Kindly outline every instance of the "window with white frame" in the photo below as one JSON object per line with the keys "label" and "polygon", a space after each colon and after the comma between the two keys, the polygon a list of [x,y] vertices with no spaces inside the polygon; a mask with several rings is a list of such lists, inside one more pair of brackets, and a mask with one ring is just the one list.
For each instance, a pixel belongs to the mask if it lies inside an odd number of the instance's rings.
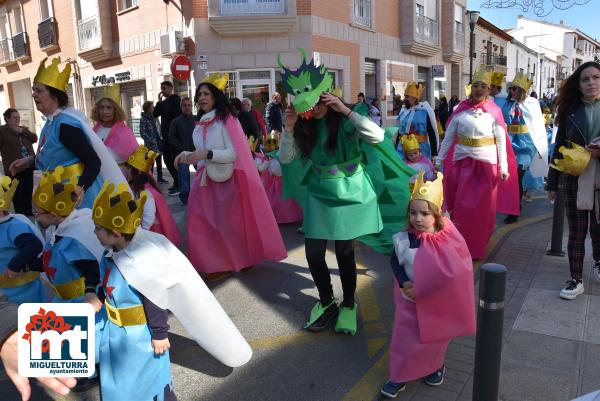
{"label": "window with white frame", "polygon": [[372,26],[371,6],[372,0],[353,0],[354,2],[353,12],[354,22],[360,25],[368,27]]}
{"label": "window with white frame", "polygon": [[134,7],[138,5],[138,0],[120,0],[120,10],[123,10]]}
{"label": "window with white frame", "polygon": [[455,31],[464,33],[464,16],[465,12],[463,7],[461,5],[455,4],[454,15],[454,23]]}
{"label": "window with white frame", "polygon": [[242,15],[265,14],[281,14],[285,13],[285,0],[220,0],[220,9],[221,15]]}
{"label": "window with white frame", "polygon": [[53,7],[52,0],[39,0],[40,12],[40,21],[44,21],[52,17],[53,17]]}
{"label": "window with white frame", "polygon": [[22,12],[21,5],[17,4],[11,11],[13,18],[13,24],[14,30],[13,30],[15,34],[21,33],[25,31],[24,22],[22,16]]}

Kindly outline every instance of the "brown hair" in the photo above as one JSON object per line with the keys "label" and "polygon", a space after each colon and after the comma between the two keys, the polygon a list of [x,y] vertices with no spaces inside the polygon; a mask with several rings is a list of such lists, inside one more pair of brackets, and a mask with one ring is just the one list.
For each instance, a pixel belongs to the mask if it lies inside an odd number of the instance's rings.
{"label": "brown hair", "polygon": [[103,97],[95,103],[93,108],[91,117],[93,121],[99,122],[100,120],[99,111],[99,107],[102,101],[106,101],[110,103],[114,110],[113,124],[119,121],[125,121],[126,117],[125,113],[121,107],[112,99],[107,97]]}
{"label": "brown hair", "polygon": [[142,110],[147,113],[149,111],[150,107],[154,105],[153,101],[145,101],[142,106]]}
{"label": "brown hair", "polygon": [[562,83],[556,99],[556,121],[558,126],[565,125],[569,114],[578,108],[583,104],[579,81],[583,70],[590,67],[594,67],[600,71],[600,63],[589,61],[581,65]]}
{"label": "brown hair", "polygon": [[509,90],[508,98],[510,101],[510,99],[514,100],[518,102],[523,102],[527,97],[527,95],[526,91],[522,88],[518,86],[512,84],[511,89],[514,87],[517,89],[516,93],[514,97],[512,95]]}
{"label": "brown hair", "polygon": [[[434,224],[435,231],[437,232],[443,230],[444,224],[440,208],[434,204],[429,201],[425,200],[428,205],[428,209],[434,218],[435,221]],[[410,205],[413,201],[411,200],[408,207],[408,219],[407,223],[409,228],[417,229],[411,225],[410,218]]]}

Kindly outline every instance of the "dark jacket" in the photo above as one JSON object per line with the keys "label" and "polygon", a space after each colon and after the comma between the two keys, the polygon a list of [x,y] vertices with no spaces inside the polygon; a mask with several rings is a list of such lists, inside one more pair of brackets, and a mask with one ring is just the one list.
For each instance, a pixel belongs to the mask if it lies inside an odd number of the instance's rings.
{"label": "dark jacket", "polygon": [[171,122],[177,117],[181,114],[181,100],[179,96],[174,94],[165,99],[160,101],[156,104],[153,115],[156,118],[161,116],[161,133],[163,141],[168,142],[168,135]]}
{"label": "dark jacket", "polygon": [[[579,145],[584,146],[588,144],[587,138],[588,122],[585,110],[585,106],[582,105],[575,110],[570,112],[566,120],[566,124],[562,124],[558,126],[553,153],[551,157],[551,161],[563,158],[558,149],[562,146],[570,147],[566,144],[570,141]],[[548,191],[557,191],[558,187],[558,182],[561,172],[553,168],[549,168],[547,183],[546,187]]]}
{"label": "dark jacket", "polygon": [[183,151],[194,151],[195,149],[192,138],[195,125],[195,117],[192,115],[187,116],[183,114],[174,119],[171,123],[169,131],[169,142],[177,155],[178,154]]}
{"label": "dark jacket", "polygon": [[268,134],[273,130],[276,130],[283,133],[282,111],[282,107],[280,103],[269,102],[266,106],[265,112],[266,128]]}
{"label": "dark jacket", "polygon": [[144,141],[145,146],[152,151],[159,152],[161,148],[161,140],[156,121],[153,115],[142,111],[140,121],[140,135]]}
{"label": "dark jacket", "polygon": [[8,173],[10,164],[14,161],[26,156],[20,153],[22,144],[26,149],[29,156],[35,155],[32,144],[37,142],[38,138],[36,134],[30,132],[27,128],[23,127],[23,132],[18,133],[10,128],[6,125],[2,125],[0,128],[0,156],[1,156],[5,173]]}
{"label": "dark jacket", "polygon": [[253,136],[258,139],[260,144],[262,141],[262,136],[257,120],[251,112],[241,111],[238,116],[241,125],[243,130],[247,137]]}

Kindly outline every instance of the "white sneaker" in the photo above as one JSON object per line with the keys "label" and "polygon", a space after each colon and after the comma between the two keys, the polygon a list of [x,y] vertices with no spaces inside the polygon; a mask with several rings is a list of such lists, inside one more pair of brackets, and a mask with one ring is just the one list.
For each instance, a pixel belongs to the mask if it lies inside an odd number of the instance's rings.
{"label": "white sneaker", "polygon": [[579,295],[584,293],[584,287],[582,281],[572,280],[567,281],[567,286],[560,291],[560,298],[570,300],[575,299]]}
{"label": "white sneaker", "polygon": [[592,274],[594,278],[595,278],[597,282],[600,282],[600,261],[593,261],[592,266]]}

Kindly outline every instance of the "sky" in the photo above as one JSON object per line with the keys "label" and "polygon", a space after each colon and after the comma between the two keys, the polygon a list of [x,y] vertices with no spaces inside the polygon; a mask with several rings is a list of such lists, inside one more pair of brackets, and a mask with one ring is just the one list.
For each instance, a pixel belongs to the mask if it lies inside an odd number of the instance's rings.
{"label": "sky", "polygon": [[[562,19],[565,25],[577,27],[580,30],[593,38],[600,39],[600,24],[598,24],[598,16],[600,9],[600,0],[590,0],[587,4],[577,5],[565,10],[560,10],[553,7],[553,3],[582,3],[586,0],[468,0],[468,9],[476,9],[481,12],[481,16],[495,25],[502,29],[511,28],[516,26],[517,15],[522,15],[529,18],[548,21],[554,23],[559,23]],[[519,4],[536,3],[543,3],[546,12],[551,11],[548,15],[541,17],[536,16],[532,7],[528,10],[524,11],[522,7],[510,8],[485,8],[481,6],[487,3],[515,3]]]}

